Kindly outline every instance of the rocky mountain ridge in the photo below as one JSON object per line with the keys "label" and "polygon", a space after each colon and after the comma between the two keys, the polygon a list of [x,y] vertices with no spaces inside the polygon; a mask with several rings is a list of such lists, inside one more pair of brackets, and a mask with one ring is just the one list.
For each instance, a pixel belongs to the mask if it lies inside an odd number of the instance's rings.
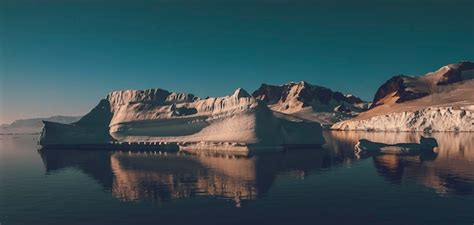
{"label": "rocky mountain ridge", "polygon": [[370,103],[366,102],[355,96],[351,95],[345,95],[340,92],[324,87],[310,84],[304,81],[292,82],[281,85],[274,85],[262,84],[257,90],[252,93],[252,96],[268,104],[271,109],[277,112],[284,113],[325,124],[330,124],[353,117],[368,109]]}
{"label": "rocky mountain ridge", "polygon": [[383,131],[409,131],[432,132],[451,131],[455,132],[464,131],[474,131],[474,63],[462,61],[461,62],[444,66],[437,70],[418,77],[412,76],[399,75],[391,78],[381,86],[375,94],[372,106],[368,111],[361,113],[355,118],[340,122],[333,125],[331,129],[342,130],[360,130]]}

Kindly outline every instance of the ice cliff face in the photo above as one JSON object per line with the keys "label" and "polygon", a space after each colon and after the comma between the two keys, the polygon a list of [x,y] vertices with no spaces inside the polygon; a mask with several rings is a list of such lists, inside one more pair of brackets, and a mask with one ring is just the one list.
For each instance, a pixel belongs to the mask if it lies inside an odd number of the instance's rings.
{"label": "ice cliff face", "polygon": [[78,121],[74,123],[68,124],[55,122],[43,121],[44,127],[43,127],[40,139],[40,144],[44,146],[49,145],[64,144],[68,143],[71,144],[86,143],[84,144],[103,143],[108,142],[113,140],[109,134],[108,129],[108,125],[112,117],[109,101],[105,99],[102,99],[97,106],[92,109],[89,113],[85,115]]}
{"label": "ice cliff face", "polygon": [[249,147],[270,147],[289,145],[320,145],[324,143],[321,132],[320,124],[291,117],[275,116],[265,103],[251,96],[244,89],[237,89],[232,95],[223,97],[200,99],[191,94],[169,92],[161,89],[151,89],[147,90],[129,90],[112,92],[78,122],[71,124],[63,124],[46,122],[40,142],[43,146],[54,145],[81,144],[100,144],[112,141],[125,142],[180,142],[183,148],[203,148],[211,146],[219,148],[228,147],[240,148],[245,150]]}
{"label": "ice cliff face", "polygon": [[443,131],[462,132],[474,132],[474,106],[469,107],[462,107],[458,108],[450,107],[432,107],[414,111],[408,111],[396,113],[391,113],[384,115],[375,116],[368,119],[362,120],[346,121],[338,123],[332,126],[333,129],[342,130],[355,130],[378,131],[405,131],[428,132],[439,132]]}
{"label": "ice cliff face", "polygon": [[325,124],[330,124],[353,117],[363,111],[367,110],[369,103],[363,101],[358,97],[351,95],[345,95],[341,93],[321,86],[313,85],[303,81],[298,82],[291,82],[280,86],[263,84],[252,95],[256,98],[261,100],[268,104],[271,109],[278,112],[289,114],[306,119],[319,122]]}
{"label": "ice cliff face", "polygon": [[386,131],[418,131],[427,132],[450,131],[474,131],[474,63],[466,62],[460,62],[460,63],[447,65],[434,72],[432,72],[420,77],[413,77],[401,75],[391,78],[379,88],[375,95],[371,109],[350,120],[340,122],[333,125],[331,129],[344,130],[363,130]]}

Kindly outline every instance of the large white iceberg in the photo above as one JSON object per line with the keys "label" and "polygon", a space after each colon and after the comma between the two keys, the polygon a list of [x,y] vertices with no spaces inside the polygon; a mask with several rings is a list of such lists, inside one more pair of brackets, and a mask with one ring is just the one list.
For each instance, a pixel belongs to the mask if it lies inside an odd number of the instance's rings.
{"label": "large white iceberg", "polygon": [[76,145],[97,145],[110,143],[175,144],[182,150],[208,149],[213,150],[247,152],[254,150],[276,150],[284,147],[321,146],[324,142],[320,124],[270,110],[265,103],[251,96],[244,90],[239,88],[232,95],[223,97],[200,99],[191,94],[169,92],[161,89],[114,91],[105,98],[89,113],[76,123],[65,124],[46,122],[40,140],[40,144],[45,147],[52,147]]}

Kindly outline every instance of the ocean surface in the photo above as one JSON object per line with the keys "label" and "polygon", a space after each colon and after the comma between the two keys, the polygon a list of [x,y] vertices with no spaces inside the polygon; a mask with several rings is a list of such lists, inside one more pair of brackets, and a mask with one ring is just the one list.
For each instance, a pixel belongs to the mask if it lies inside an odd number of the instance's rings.
{"label": "ocean surface", "polygon": [[413,156],[395,156],[391,155],[358,157],[353,153],[353,146],[361,138],[387,143],[418,142],[421,134],[409,133],[325,132],[326,144],[320,149],[301,149],[275,153],[268,153],[246,157],[202,153],[195,155],[171,153],[70,150],[58,150],[38,151],[37,135],[0,136],[0,225],[81,224],[87,225],[154,224],[273,224],[365,224],[428,225],[442,224],[451,225],[474,225],[474,133],[440,133],[432,135],[440,142],[433,154]]}

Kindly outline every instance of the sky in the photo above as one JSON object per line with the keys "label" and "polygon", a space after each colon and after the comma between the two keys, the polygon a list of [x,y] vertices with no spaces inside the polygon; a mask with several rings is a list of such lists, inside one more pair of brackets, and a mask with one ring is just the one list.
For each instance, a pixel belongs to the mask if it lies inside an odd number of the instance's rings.
{"label": "sky", "polygon": [[112,90],[159,88],[171,91],[192,93],[200,97],[228,95],[239,86],[252,93],[261,83],[278,84],[302,80],[370,100],[379,86],[390,77],[398,74],[419,75],[435,70],[444,65],[462,60],[474,61],[474,0],[399,0],[343,1],[223,0],[218,1],[200,0],[121,1],[91,0],[0,0],[0,123],[9,123],[16,119],[60,115],[84,115]]}

